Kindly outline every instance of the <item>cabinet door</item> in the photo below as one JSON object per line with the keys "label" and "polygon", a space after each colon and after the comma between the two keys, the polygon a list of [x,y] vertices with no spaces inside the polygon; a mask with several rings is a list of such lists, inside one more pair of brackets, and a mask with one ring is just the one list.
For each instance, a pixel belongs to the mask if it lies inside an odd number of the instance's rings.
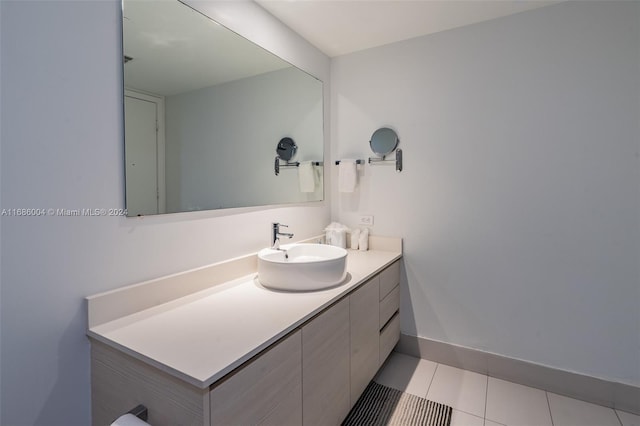
{"label": "cabinet door", "polygon": [[340,424],[350,410],[349,381],[349,300],[345,298],[315,318],[302,328],[303,398],[303,424],[311,426],[332,425]]}
{"label": "cabinet door", "polygon": [[275,426],[300,425],[302,421],[302,379],[301,356],[301,332],[297,331],[293,334],[264,353],[210,391],[211,425],[271,425]]}
{"label": "cabinet door", "polygon": [[379,276],[376,276],[361,287],[349,297],[350,305],[351,347],[351,383],[350,387],[351,397],[351,406],[355,403],[377,371],[379,364]]}

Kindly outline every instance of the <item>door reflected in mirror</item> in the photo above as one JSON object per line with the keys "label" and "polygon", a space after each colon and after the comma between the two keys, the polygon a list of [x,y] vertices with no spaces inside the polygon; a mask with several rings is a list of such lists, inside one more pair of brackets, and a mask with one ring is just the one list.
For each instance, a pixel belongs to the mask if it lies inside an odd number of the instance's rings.
{"label": "door reflected in mirror", "polygon": [[123,42],[126,203],[129,216],[319,201],[323,199],[323,166],[317,166],[317,184],[314,192],[301,192],[295,167],[275,176],[273,168],[273,146],[286,137],[296,140],[296,161],[323,161],[323,113],[322,82],[233,32],[179,1],[155,1],[123,0]]}

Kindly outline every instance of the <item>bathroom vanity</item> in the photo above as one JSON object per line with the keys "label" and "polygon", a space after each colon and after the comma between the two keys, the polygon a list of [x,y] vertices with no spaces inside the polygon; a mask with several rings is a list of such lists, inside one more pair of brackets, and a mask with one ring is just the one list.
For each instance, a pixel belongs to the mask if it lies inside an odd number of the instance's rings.
{"label": "bathroom vanity", "polygon": [[347,279],[341,284],[328,289],[306,292],[273,291],[261,286],[256,276],[256,254],[88,297],[89,326],[88,335],[91,341],[92,413],[94,426],[107,424],[140,403],[148,408],[148,422],[153,425],[299,425],[340,424],[399,339],[399,290],[402,243],[400,238],[370,237],[370,251],[347,250]]}

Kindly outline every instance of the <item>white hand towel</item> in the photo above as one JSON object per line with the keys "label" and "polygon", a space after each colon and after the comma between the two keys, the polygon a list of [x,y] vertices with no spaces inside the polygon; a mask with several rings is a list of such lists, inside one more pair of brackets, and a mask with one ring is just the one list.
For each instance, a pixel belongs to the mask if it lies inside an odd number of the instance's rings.
{"label": "white hand towel", "polygon": [[341,159],[339,165],[339,192],[350,193],[354,191],[357,181],[357,176],[356,161],[352,159]]}
{"label": "white hand towel", "polygon": [[315,191],[316,185],[315,172],[313,162],[310,161],[300,162],[298,169],[299,186],[300,192],[306,193]]}
{"label": "white hand towel", "polygon": [[359,240],[359,250],[362,251],[367,251],[368,249],[368,245],[369,229],[367,228],[363,228],[360,233]]}
{"label": "white hand towel", "polygon": [[352,230],[351,234],[350,243],[350,248],[356,250],[357,250],[359,246],[360,231],[361,230],[357,228],[353,230]]}

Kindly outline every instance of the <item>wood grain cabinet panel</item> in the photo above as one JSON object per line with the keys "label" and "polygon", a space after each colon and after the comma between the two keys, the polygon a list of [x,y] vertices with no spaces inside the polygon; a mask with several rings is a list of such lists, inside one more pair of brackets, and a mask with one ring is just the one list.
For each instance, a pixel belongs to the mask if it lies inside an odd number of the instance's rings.
{"label": "wood grain cabinet panel", "polygon": [[379,326],[381,330],[384,326],[399,309],[399,300],[400,292],[399,286],[396,286],[390,293],[386,295],[384,299],[380,301],[380,317]]}
{"label": "wood grain cabinet panel", "polygon": [[339,425],[346,416],[350,408],[349,379],[350,358],[349,347],[349,300],[345,298],[312,320],[302,328],[303,424],[308,426]]}
{"label": "wood grain cabinet panel", "polygon": [[299,426],[302,422],[302,352],[301,331],[297,331],[250,362],[236,373],[213,388],[210,393],[211,425],[262,425],[285,426],[292,425]]}
{"label": "wood grain cabinet panel", "polygon": [[110,425],[114,420],[139,404],[144,404],[148,410],[148,422],[156,426],[186,425],[195,426],[209,426],[209,402],[208,389],[200,389],[102,343],[91,339],[91,376],[92,422],[94,426]]}
{"label": "wood grain cabinet panel", "polygon": [[383,300],[395,287],[399,285],[400,281],[400,261],[396,261],[385,269],[379,274],[380,278],[380,293],[379,300]]}
{"label": "wood grain cabinet panel", "polygon": [[351,382],[350,386],[351,398],[351,406],[353,406],[379,368],[379,276],[375,276],[349,296],[350,308],[351,346]]}
{"label": "wood grain cabinet panel", "polygon": [[397,343],[399,339],[400,331],[400,324],[399,313],[396,313],[380,332],[379,348],[380,354],[380,367],[389,355]]}

